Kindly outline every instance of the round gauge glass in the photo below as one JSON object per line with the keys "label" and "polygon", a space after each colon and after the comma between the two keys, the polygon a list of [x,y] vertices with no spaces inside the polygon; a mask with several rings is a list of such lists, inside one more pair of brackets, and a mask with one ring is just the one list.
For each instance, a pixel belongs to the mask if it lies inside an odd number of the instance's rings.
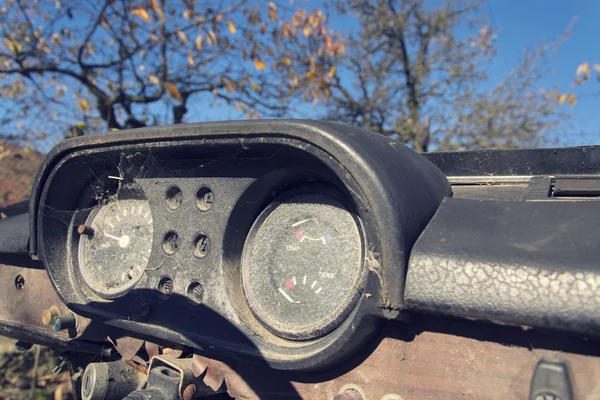
{"label": "round gauge glass", "polygon": [[81,274],[86,284],[99,296],[109,299],[121,296],[134,286],[142,277],[149,260],[152,246],[153,232],[153,223],[151,211],[148,201],[131,199],[112,202],[92,212],[89,216],[84,227],[80,227],[79,258],[79,265]]}
{"label": "round gauge glass", "polygon": [[270,331],[282,337],[297,340],[307,340],[327,334],[336,328],[350,312],[360,295],[363,273],[363,240],[356,218],[340,202],[329,196],[316,194],[304,194],[271,204],[259,217],[251,229],[245,244],[242,260],[242,277],[245,294],[249,307],[260,322]]}

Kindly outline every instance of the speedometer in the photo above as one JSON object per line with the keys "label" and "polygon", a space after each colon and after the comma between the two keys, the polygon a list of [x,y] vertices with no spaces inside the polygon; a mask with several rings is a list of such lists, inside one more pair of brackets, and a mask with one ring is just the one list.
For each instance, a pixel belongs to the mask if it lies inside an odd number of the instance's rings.
{"label": "speedometer", "polygon": [[88,218],[85,225],[79,226],[79,232],[81,236],[79,244],[79,265],[81,274],[85,282],[95,293],[104,298],[114,298],[123,294],[133,287],[142,277],[149,260],[152,246],[153,224],[152,215],[148,201],[129,199],[112,202],[92,212]]}
{"label": "speedometer", "polygon": [[249,307],[260,322],[270,331],[284,338],[302,340],[319,337],[334,330],[348,314],[359,297],[363,274],[363,241],[357,218],[341,203],[332,197],[320,194],[302,194],[271,204],[259,217],[251,229],[245,245],[242,263],[242,275],[244,290]]}

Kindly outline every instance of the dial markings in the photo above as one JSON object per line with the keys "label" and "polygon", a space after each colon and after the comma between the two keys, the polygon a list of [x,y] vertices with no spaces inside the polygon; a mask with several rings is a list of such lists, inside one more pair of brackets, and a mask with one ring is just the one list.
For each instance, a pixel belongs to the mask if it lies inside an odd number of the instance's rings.
{"label": "dial markings", "polygon": [[305,275],[303,278],[303,285],[305,285],[307,280],[307,276]]}
{"label": "dial markings", "polygon": [[292,279],[294,286],[297,285],[296,277],[294,276]]}
{"label": "dial markings", "polygon": [[311,283],[311,288],[314,288],[317,283],[317,281],[313,281],[312,285]]}
{"label": "dial markings", "polygon": [[312,218],[307,218],[309,219],[305,219],[297,222],[293,224],[292,223],[292,227],[296,227],[305,223],[309,221]]}
{"label": "dial markings", "polygon": [[315,291],[315,294],[319,294],[322,290],[324,288],[320,287],[318,287],[320,288]]}

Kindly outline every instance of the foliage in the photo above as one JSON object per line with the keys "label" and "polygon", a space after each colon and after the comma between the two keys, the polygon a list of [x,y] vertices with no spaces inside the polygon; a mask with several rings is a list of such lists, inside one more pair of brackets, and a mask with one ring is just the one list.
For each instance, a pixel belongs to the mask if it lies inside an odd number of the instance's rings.
{"label": "foliage", "polygon": [[[0,134],[8,138],[38,137],[46,135],[75,136],[88,132],[182,122],[209,116],[213,105],[226,104],[249,118],[307,115],[362,126],[411,145],[417,150],[531,146],[543,142],[548,134],[564,117],[554,90],[539,91],[540,79],[548,73],[547,63],[565,35],[548,44],[527,50],[504,77],[490,77],[488,70],[496,54],[495,40],[500,30],[488,23],[479,0],[443,0],[433,4],[425,0],[323,0],[320,10],[303,8],[305,4],[265,2],[258,0],[183,0],[174,3],[163,0],[99,0],[91,3],[74,0],[6,0],[0,11],[0,96],[5,105]],[[342,36],[330,30],[335,17],[341,30],[350,32]]]}
{"label": "foliage", "polygon": [[190,104],[224,102],[245,113],[249,117],[285,115],[291,97],[302,94],[318,96],[317,59],[322,53],[334,57],[345,50],[336,37],[327,30],[325,17],[320,10],[297,9],[280,12],[274,2],[250,1],[184,0],[180,2],[125,0],[102,0],[91,2],[48,0],[7,0],[0,10],[0,96],[11,105],[2,117],[2,126],[29,132],[37,136],[68,130],[68,137],[90,130],[112,130],[186,121]]}
{"label": "foliage", "polygon": [[491,82],[487,69],[496,53],[494,45],[498,32],[481,13],[481,1],[446,0],[434,9],[425,0],[344,0],[335,2],[341,11],[351,13],[359,23],[361,30],[348,38],[348,52],[338,70],[350,71],[350,76],[337,74],[329,103],[330,118],[356,125],[362,125],[410,144],[419,152],[433,149],[463,149],[489,147],[516,147],[540,144],[545,136],[564,116],[558,111],[552,92],[537,90],[541,77],[545,75],[547,62],[564,36],[549,44],[525,51],[520,61],[501,79],[494,77],[497,84]]}

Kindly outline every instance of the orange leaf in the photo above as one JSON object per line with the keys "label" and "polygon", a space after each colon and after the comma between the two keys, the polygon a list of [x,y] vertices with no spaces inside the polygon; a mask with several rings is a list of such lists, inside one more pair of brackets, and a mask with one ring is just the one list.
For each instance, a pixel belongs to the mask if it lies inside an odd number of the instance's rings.
{"label": "orange leaf", "polygon": [[202,35],[199,34],[196,39],[195,43],[196,49],[200,50],[202,47],[203,43],[203,39]]}
{"label": "orange leaf", "polygon": [[328,73],[328,77],[332,80],[335,75],[336,71],[336,67],[334,66],[332,66],[329,71]]}
{"label": "orange leaf", "polygon": [[176,85],[171,82],[164,82],[163,85],[164,87],[172,98],[180,102],[184,101],[183,100],[182,96]]}
{"label": "orange leaf", "polygon": [[236,28],[234,22],[231,20],[229,20],[228,23],[228,28],[231,34],[234,35],[236,34]]}
{"label": "orange leaf", "polygon": [[273,2],[269,2],[268,6],[269,8],[268,16],[269,20],[274,21],[275,21],[278,19],[277,8],[276,4]]}
{"label": "orange leaf", "polygon": [[254,62],[255,67],[260,71],[264,70],[266,68],[266,64],[263,60],[259,59],[255,59]]}
{"label": "orange leaf", "polygon": [[155,75],[151,74],[148,77],[151,83],[155,85],[159,85],[160,83],[160,81]]}
{"label": "orange leaf", "polygon": [[563,105],[566,100],[567,102],[568,96],[567,94],[560,94],[557,99],[559,104],[562,105]]}
{"label": "orange leaf", "polygon": [[144,22],[150,22],[150,17],[148,13],[144,8],[140,7],[137,8],[131,11],[131,15],[140,17]]}
{"label": "orange leaf", "polygon": [[163,22],[166,20],[164,13],[161,8],[159,3],[158,0],[151,0],[151,6],[154,12],[160,17]]}
{"label": "orange leaf", "polygon": [[569,94],[567,98],[567,100],[570,106],[574,106],[576,102],[576,99],[574,95],[573,94]]}
{"label": "orange leaf", "polygon": [[187,44],[188,40],[186,34],[182,31],[177,31],[177,34],[180,39],[183,43]]}

